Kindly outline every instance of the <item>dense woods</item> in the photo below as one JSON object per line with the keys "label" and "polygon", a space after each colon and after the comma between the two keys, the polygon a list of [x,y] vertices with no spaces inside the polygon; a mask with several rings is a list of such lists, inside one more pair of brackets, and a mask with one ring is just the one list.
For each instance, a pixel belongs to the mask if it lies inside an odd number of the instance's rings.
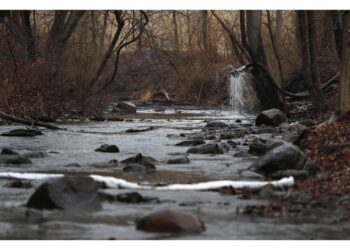
{"label": "dense woods", "polygon": [[287,239],[349,239],[350,225],[350,12],[346,10],[57,10],[0,10],[0,239]]}
{"label": "dense woods", "polygon": [[[261,104],[265,108],[278,107],[287,111],[284,92],[286,87],[295,92],[306,90],[310,91],[312,101],[318,113],[340,110],[342,114],[348,111],[348,94],[346,81],[347,25],[347,11],[187,11],[181,10],[163,11],[41,11],[28,10],[24,11],[1,11],[0,23],[1,83],[1,93],[0,110],[21,114],[36,113],[58,113],[73,109],[83,114],[99,108],[103,101],[116,96],[127,98],[138,98],[146,101],[155,93],[161,90],[167,90],[174,100],[180,103],[210,105],[223,105],[227,103],[225,92],[226,88],[222,72],[226,65],[231,64],[237,68],[245,64],[253,63],[254,86]],[[338,102],[326,100],[320,86],[340,71],[344,72],[339,90],[340,97]]]}

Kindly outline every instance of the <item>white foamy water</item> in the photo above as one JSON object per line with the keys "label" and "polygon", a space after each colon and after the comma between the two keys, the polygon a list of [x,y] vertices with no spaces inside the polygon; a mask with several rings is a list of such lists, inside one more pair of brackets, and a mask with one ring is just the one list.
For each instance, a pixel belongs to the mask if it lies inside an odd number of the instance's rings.
{"label": "white foamy water", "polygon": [[244,106],[244,86],[246,83],[246,73],[242,72],[235,75],[236,76],[231,75],[229,81],[229,89],[230,101],[230,105],[233,111],[235,111],[239,112],[243,110]]}
{"label": "white foamy water", "polygon": [[[158,186],[144,185],[132,182],[127,181],[123,179],[98,175],[90,175],[91,178],[98,182],[104,183],[108,188],[114,188],[144,190],[157,190],[161,191],[172,190],[184,191],[188,190],[203,191],[213,189],[218,189],[224,187],[230,187],[240,189],[244,188],[253,189],[260,189],[266,185],[270,184],[277,187],[291,187],[294,183],[294,177],[283,178],[277,181],[273,181],[269,182],[265,181],[237,181],[225,180],[205,182],[200,183],[188,184],[174,184],[163,186]],[[8,173],[0,173],[0,178],[8,178],[24,180],[42,180],[54,178],[63,177],[63,175],[59,174],[28,173],[6,172]]]}

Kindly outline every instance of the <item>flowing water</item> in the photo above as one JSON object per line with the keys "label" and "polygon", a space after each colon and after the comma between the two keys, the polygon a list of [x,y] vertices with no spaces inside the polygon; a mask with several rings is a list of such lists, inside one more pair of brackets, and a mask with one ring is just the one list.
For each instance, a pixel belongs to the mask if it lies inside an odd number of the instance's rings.
{"label": "flowing water", "polygon": [[[252,199],[246,200],[233,195],[223,195],[217,192],[201,191],[157,191],[147,190],[139,191],[141,195],[157,197],[161,203],[128,204],[117,202],[104,202],[100,212],[72,214],[59,211],[44,211],[28,210],[23,206],[42,181],[32,181],[33,187],[28,189],[3,187],[9,180],[0,178],[0,239],[107,239],[111,237],[118,239],[340,239],[349,238],[350,224],[340,223],[337,218],[308,216],[299,218],[290,218],[286,217],[268,218],[238,214],[236,211],[240,206],[256,204],[267,204],[269,201]],[[236,119],[242,120],[242,124],[248,126],[251,122],[251,117],[229,111],[205,110],[177,108],[167,108],[159,114],[152,108],[141,108],[138,115],[129,120],[118,122],[93,122],[63,125],[67,130],[57,131],[43,130],[44,135],[31,138],[0,137],[0,148],[9,147],[21,153],[36,152],[44,152],[46,157],[32,159],[33,164],[16,166],[0,165],[1,172],[28,172],[78,174],[95,174],[113,176],[143,183],[191,183],[214,180],[243,180],[239,171],[246,168],[257,158],[251,157],[233,157],[234,149],[222,155],[189,155],[191,162],[187,164],[167,165],[166,160],[187,151],[188,147],[173,146],[186,138],[179,134],[200,133],[208,120],[220,120],[232,125]],[[206,224],[206,232],[194,235],[180,235],[142,232],[135,229],[135,220],[150,213],[166,208],[170,208],[197,214]],[[159,161],[156,173],[144,176],[138,176],[123,173],[119,167],[108,163],[111,159],[122,160],[138,153],[154,157]],[[116,144],[120,149],[120,153],[100,153],[93,151],[103,143]],[[137,133],[124,133],[129,128],[140,129],[154,126],[153,130]],[[114,189],[106,189],[102,192],[117,194],[129,192],[128,190]],[[10,126],[0,126],[1,133],[23,126]]]}
{"label": "flowing water", "polygon": [[238,112],[240,112],[244,107],[244,102],[243,98],[244,98],[243,92],[246,79],[246,73],[239,73],[236,75],[231,75],[229,79],[229,83],[230,105],[233,111]]}

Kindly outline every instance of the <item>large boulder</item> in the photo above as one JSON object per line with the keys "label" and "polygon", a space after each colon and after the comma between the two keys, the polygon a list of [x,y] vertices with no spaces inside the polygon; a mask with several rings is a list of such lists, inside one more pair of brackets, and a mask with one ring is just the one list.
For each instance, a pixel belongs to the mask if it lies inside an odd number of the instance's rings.
{"label": "large boulder", "polygon": [[204,145],[200,145],[192,147],[187,150],[187,153],[196,154],[223,154],[224,152],[224,150],[220,145],[216,144],[202,144]]}
{"label": "large boulder", "polygon": [[131,102],[124,101],[120,101],[122,102],[119,102],[115,105],[114,110],[115,111],[119,113],[126,114],[135,114],[137,113],[137,109],[136,105]]}
{"label": "large boulder", "polygon": [[141,219],[137,223],[137,229],[140,230],[153,232],[174,233],[199,233],[205,230],[204,223],[199,220],[196,216],[189,214],[173,210],[163,210],[151,214]]}
{"label": "large boulder", "polygon": [[293,145],[289,143],[286,143],[274,148],[258,159],[249,167],[249,169],[258,173],[266,176],[270,176],[275,173],[279,171],[286,170],[300,170],[304,169],[305,163],[307,162],[307,158],[304,154],[298,147]]}
{"label": "large boulder", "polygon": [[265,154],[267,152],[272,149],[285,143],[284,141],[279,140],[267,139],[257,138],[257,139],[250,143],[248,153],[249,153],[256,156]]}
{"label": "large boulder", "polygon": [[55,209],[66,210],[77,212],[86,212],[97,211],[102,208],[98,195],[98,185],[91,177],[64,177],[55,179],[42,184],[32,195],[29,199],[26,205],[27,207],[42,210],[51,210]]}
{"label": "large boulder", "polygon": [[273,126],[277,126],[286,121],[286,116],[283,112],[278,109],[269,109],[271,110],[266,110],[260,113],[257,117],[255,123],[257,126],[262,125]]}

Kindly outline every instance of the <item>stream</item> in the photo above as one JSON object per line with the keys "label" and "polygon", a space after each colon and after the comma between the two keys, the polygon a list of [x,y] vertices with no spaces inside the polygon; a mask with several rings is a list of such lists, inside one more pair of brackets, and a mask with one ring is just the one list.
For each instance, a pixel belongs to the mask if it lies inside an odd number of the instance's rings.
{"label": "stream", "polygon": [[[304,216],[294,217],[285,216],[269,217],[236,213],[240,208],[249,205],[261,205],[268,204],[269,200],[259,199],[242,199],[235,195],[227,195],[211,191],[169,191],[137,190],[143,196],[158,198],[158,202],[138,203],[138,204],[104,201],[102,211],[87,213],[70,213],[56,210],[50,211],[40,211],[28,209],[24,206],[33,192],[43,181],[31,181],[32,188],[12,188],[4,186],[11,180],[0,178],[0,239],[111,239],[133,240],[140,239],[241,239],[349,239],[350,223],[340,222],[336,216],[332,217],[305,213]],[[166,164],[167,160],[186,153],[189,147],[174,146],[185,139],[187,134],[201,133],[204,126],[211,120],[234,124],[239,120],[240,126],[252,126],[255,117],[227,110],[199,109],[192,107],[166,107],[160,112],[153,107],[139,107],[138,114],[123,121],[91,122],[64,124],[59,126],[68,129],[56,131],[42,129],[43,135],[25,138],[21,137],[0,137],[0,148],[10,148],[22,154],[43,152],[44,158],[31,158],[33,164],[17,165],[0,164],[1,172],[40,173],[57,173],[75,175],[93,174],[117,177],[130,181],[152,184],[194,183],[219,180],[256,180],[254,176],[242,176],[242,171],[258,158],[253,156],[233,157],[236,149],[232,149],[223,154],[217,155],[189,154],[190,164]],[[135,221],[148,214],[163,209],[174,209],[197,215],[205,224],[206,230],[199,234],[184,234],[152,233],[135,230]],[[120,161],[139,153],[156,158],[156,173],[142,175],[123,172],[120,166],[109,161],[114,160]],[[102,153],[94,151],[102,144],[115,144],[120,148],[120,153]],[[120,194],[130,192],[132,190],[114,189],[103,189],[102,192],[110,194]],[[23,126],[19,125],[1,125],[0,134]],[[144,129],[154,127],[148,131],[132,133],[124,133],[129,129]],[[241,149],[249,149],[243,145]]]}

